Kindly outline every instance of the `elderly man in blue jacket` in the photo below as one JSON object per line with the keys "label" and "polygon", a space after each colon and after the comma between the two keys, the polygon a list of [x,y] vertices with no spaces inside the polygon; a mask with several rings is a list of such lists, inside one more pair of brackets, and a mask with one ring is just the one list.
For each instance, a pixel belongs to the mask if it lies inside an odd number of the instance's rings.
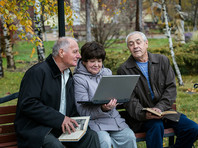
{"label": "elderly man in blue jacket", "polygon": [[75,148],[75,147],[82,148],[80,147],[89,148],[95,148],[99,147],[99,143],[97,135],[95,132],[89,129],[85,135],[80,141],[76,142],[65,142],[64,145],[57,139],[62,133],[67,131],[70,133],[75,131],[74,127],[78,123],[69,117],[78,116],[75,104],[73,82],[72,74],[69,68],[73,66],[76,66],[77,62],[80,57],[78,44],[74,38],[63,37],[58,39],[54,45],[52,54],[50,54],[44,62],[36,64],[27,71],[24,76],[21,83],[17,107],[16,117],[15,122],[15,126],[17,134],[18,142],[18,148],[64,148],[64,146]]}

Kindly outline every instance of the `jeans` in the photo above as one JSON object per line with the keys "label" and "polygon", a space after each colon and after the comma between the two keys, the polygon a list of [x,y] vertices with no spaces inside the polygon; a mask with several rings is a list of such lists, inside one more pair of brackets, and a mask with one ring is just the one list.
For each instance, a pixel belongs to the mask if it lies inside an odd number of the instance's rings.
{"label": "jeans", "polygon": [[134,132],[129,128],[126,128],[120,131],[101,131],[97,132],[99,139],[100,143],[100,147],[103,148],[111,148],[112,145],[113,147],[114,148],[137,148],[136,139]]}
{"label": "jeans", "polygon": [[174,148],[192,148],[193,143],[195,142],[198,137],[198,124],[193,121],[189,119],[183,114],[182,113],[179,122],[175,122],[167,119],[165,123],[161,120],[154,119],[146,121],[143,125],[142,129],[147,132],[146,136],[146,140],[147,148],[163,148],[163,143],[164,127],[171,128],[173,128],[177,137],[176,142],[174,146]]}

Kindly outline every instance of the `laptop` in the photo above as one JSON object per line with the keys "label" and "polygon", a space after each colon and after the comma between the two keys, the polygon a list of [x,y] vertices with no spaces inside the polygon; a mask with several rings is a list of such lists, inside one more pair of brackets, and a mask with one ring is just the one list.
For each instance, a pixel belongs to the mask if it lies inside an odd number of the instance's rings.
{"label": "laptop", "polygon": [[108,76],[103,76],[100,81],[97,88],[95,93],[91,101],[77,101],[77,103],[87,104],[107,104],[111,99],[115,98],[117,99],[117,103],[123,103],[128,102],[133,91],[139,78],[139,75],[110,75]]}

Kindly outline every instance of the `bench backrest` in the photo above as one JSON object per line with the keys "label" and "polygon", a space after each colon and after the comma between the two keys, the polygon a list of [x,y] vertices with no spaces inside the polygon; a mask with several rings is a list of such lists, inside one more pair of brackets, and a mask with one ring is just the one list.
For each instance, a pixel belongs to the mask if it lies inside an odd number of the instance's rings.
{"label": "bench backrest", "polygon": [[16,134],[15,132],[14,125],[13,121],[14,122],[16,111],[16,105],[12,105],[14,106],[0,106],[0,147],[12,146],[16,146],[17,144]]}

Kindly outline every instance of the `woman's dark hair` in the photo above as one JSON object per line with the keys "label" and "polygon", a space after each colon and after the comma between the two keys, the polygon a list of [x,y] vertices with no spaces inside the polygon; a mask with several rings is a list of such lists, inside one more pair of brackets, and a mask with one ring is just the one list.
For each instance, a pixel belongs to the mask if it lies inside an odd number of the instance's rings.
{"label": "woman's dark hair", "polygon": [[106,54],[105,50],[104,49],[103,45],[100,44],[100,43],[93,41],[92,42],[88,42],[84,44],[81,48],[81,53],[82,61],[86,62],[90,59],[94,59],[94,58],[98,59],[102,59],[102,61],[104,61]]}

